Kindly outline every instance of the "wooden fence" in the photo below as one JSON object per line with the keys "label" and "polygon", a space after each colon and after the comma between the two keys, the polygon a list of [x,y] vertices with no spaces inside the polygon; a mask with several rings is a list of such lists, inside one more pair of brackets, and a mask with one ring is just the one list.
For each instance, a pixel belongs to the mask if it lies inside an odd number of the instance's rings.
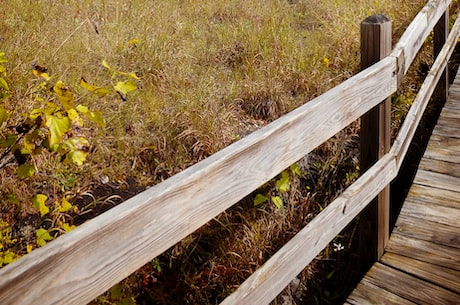
{"label": "wooden fence", "polygon": [[[331,90],[197,164],[115,207],[0,270],[0,304],[86,304],[111,287],[249,194],[354,121],[360,118],[394,93],[425,40],[434,28],[436,37],[445,37],[448,11],[451,0],[430,1],[415,18],[391,53],[381,60]],[[221,304],[268,304],[314,257],[395,178],[428,101],[439,79],[444,71],[458,39],[460,28],[457,22],[426,79],[392,147],[339,197],[330,204]],[[387,226],[388,211],[383,211],[383,223]],[[385,238],[379,238],[380,243],[384,246]],[[380,227],[382,232],[388,231],[388,227]]]}

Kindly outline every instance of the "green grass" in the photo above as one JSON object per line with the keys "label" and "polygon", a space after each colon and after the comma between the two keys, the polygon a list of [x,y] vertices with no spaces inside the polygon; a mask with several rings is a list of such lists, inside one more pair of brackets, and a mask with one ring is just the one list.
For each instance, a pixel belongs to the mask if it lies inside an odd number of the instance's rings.
{"label": "green grass", "polygon": [[[111,205],[111,190],[131,195],[135,190],[157,183],[206,157],[338,84],[359,70],[359,23],[372,13],[384,13],[392,20],[396,39],[425,2],[421,0],[390,1],[386,0],[323,0],[319,1],[303,0],[186,1],[182,0],[154,1],[55,1],[40,0],[36,1],[3,1],[0,13],[0,49],[10,59],[6,66],[12,94],[4,103],[20,112],[37,107],[32,91],[37,82],[31,72],[31,63],[36,62],[47,67],[54,80],[61,80],[71,88],[81,103],[102,112],[107,122],[105,130],[90,126],[81,131],[91,140],[91,152],[83,167],[65,167],[52,155],[34,157],[37,175],[27,180],[17,180],[14,165],[0,169],[1,218],[14,228],[24,224],[26,217],[35,218],[38,211],[29,203],[35,194],[42,193],[59,202],[64,196],[74,203],[90,204],[93,197],[106,205],[101,210]],[[129,278],[123,290],[126,294],[152,301],[154,292],[169,298],[191,294],[190,299],[202,304],[214,303],[238,284],[306,222],[297,211],[312,213],[318,209],[310,207],[310,199],[321,196],[298,191],[308,182],[313,186],[342,186],[347,177],[338,175],[337,164],[346,159],[347,171],[353,168],[354,162],[344,150],[356,130],[352,128],[349,132],[320,148],[318,154],[333,155],[326,161],[319,157],[312,170],[285,199],[290,202],[283,212],[268,206],[257,209],[253,208],[249,199],[204,228],[179,245],[161,260],[164,272],[178,281],[178,287],[144,287],[138,283],[139,277],[159,273],[148,268]],[[128,96],[124,103],[116,93],[99,99],[89,94],[78,85],[82,76],[92,84],[112,86],[111,73],[101,65],[102,59],[121,71],[134,72],[140,77],[139,89]],[[26,244],[35,244],[32,237],[15,233],[19,244],[14,246],[15,251],[24,255]],[[211,248],[213,231],[219,237],[222,230],[230,232],[222,239],[228,241]],[[13,193],[21,205],[10,204],[6,198]],[[191,256],[197,256],[195,265],[182,265]],[[164,269],[175,270],[183,275],[170,275]],[[267,185],[267,192],[273,192],[273,185]],[[36,225],[44,221],[35,219],[32,223]],[[110,185],[108,193],[100,190]],[[242,260],[241,253],[251,253]],[[230,242],[234,245],[231,250],[226,247]],[[334,195],[325,191],[325,197]]]}

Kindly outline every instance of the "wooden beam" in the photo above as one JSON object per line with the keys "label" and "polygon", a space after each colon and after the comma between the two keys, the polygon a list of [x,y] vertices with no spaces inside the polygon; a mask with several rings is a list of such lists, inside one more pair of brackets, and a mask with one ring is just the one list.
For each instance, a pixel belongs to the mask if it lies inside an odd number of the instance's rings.
{"label": "wooden beam", "polygon": [[[362,115],[396,90],[395,58],[388,58],[363,71],[324,94],[195,165],[119,205],[16,261],[0,270],[0,304],[28,304],[32,303],[49,304],[59,303],[68,304],[86,304],[155,257],[160,254],[275,176]],[[318,228],[323,229],[330,225],[325,223]]]}
{"label": "wooden beam", "polygon": [[[369,205],[366,212],[361,215],[360,220],[360,258],[363,263],[363,267],[366,271],[371,264],[383,255],[384,249],[389,239],[390,205],[390,189],[388,185],[382,191],[374,202]],[[361,118],[360,145],[360,168],[363,173],[369,168],[390,150],[391,144],[391,98],[386,98],[382,103],[371,110]],[[365,19],[361,24],[361,65],[363,69],[386,57],[391,51],[391,46],[392,30],[391,21],[383,15],[374,15]]]}
{"label": "wooden beam", "polygon": [[430,0],[417,15],[408,27],[392,51],[391,55],[397,59],[398,63],[398,67],[397,71],[398,75],[398,84],[401,83],[409,68],[426,39],[430,34],[437,22],[448,8],[452,0]]}
{"label": "wooden beam", "polygon": [[[434,59],[438,56],[445,44],[448,38],[449,30],[449,10],[447,9],[436,24],[433,31],[433,45]],[[449,71],[447,63],[441,75],[436,88],[433,95],[434,99],[439,103],[444,104],[447,99],[448,95],[449,83]]]}
{"label": "wooden beam", "polygon": [[[407,152],[407,151],[428,103],[433,93],[437,83],[440,78],[455,47],[460,34],[460,17],[458,17],[450,33],[445,45],[441,50],[428,75],[425,79],[419,91],[393,144],[391,151],[393,153],[397,156],[398,167],[400,167]],[[442,130],[438,131],[441,127],[437,126],[433,132],[435,134],[439,131],[442,136]],[[447,132],[448,137],[451,133]]]}
{"label": "wooden beam", "polygon": [[381,159],[368,171],[362,176],[340,196],[329,205],[275,254],[260,268],[247,279],[234,293],[224,300],[220,305],[255,304],[261,305],[270,303],[298,273],[314,259],[318,253],[356,217],[367,205],[397,174],[396,165],[394,157],[388,154]]}

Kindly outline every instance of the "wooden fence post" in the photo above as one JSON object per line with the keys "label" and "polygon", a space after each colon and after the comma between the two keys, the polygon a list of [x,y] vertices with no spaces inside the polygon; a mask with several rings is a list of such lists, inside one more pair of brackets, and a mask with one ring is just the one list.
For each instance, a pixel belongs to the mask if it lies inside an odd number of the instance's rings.
{"label": "wooden fence post", "polygon": [[[433,31],[434,51],[433,49],[435,59],[443,47],[446,41],[449,34],[449,10],[446,11],[441,17],[435,26]],[[447,65],[440,79],[433,95],[436,100],[443,104],[447,100],[449,84],[449,69]]]}
{"label": "wooden fence post", "polygon": [[[366,270],[378,259],[383,255],[384,249],[389,239],[390,207],[390,189],[388,185],[360,216],[359,254],[362,267]],[[371,110],[361,118],[360,145],[360,168],[363,173],[385,154],[389,151],[391,143],[391,98],[387,98],[382,103]],[[383,15],[374,15],[365,19],[361,24],[361,68],[364,69],[368,67],[389,55],[391,51],[392,26],[390,21]]]}

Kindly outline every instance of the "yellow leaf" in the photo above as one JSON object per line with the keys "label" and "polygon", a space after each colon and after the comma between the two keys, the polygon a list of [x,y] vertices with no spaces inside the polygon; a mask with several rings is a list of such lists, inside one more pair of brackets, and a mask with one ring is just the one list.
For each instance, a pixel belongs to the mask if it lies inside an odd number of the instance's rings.
{"label": "yellow leaf", "polygon": [[37,194],[37,195],[33,197],[32,202],[35,207],[38,208],[42,217],[47,214],[49,213],[49,209],[46,205],[47,196],[42,194]]}
{"label": "yellow leaf", "polygon": [[119,81],[114,87],[115,90],[120,93],[124,95],[125,95],[128,93],[137,89],[137,84],[133,83],[135,82],[127,81],[125,82]]}
{"label": "yellow leaf", "polygon": [[68,110],[74,107],[74,98],[72,93],[70,89],[64,85],[62,81],[58,81],[53,88],[53,90],[56,94],[58,98],[65,110]]}
{"label": "yellow leaf", "polygon": [[32,71],[34,75],[38,78],[42,80],[47,81],[51,78],[48,74],[47,71],[49,70],[45,67],[41,66],[37,64],[33,64],[33,69]]}
{"label": "yellow leaf", "polygon": [[78,126],[83,126],[83,121],[81,117],[79,115],[76,110],[72,108],[72,109],[67,110],[68,116],[72,122]]}
{"label": "yellow leaf", "polygon": [[102,65],[106,68],[110,70],[112,70],[112,69],[108,64],[105,59],[104,61],[103,59],[102,64]]}
{"label": "yellow leaf", "polygon": [[139,39],[134,38],[134,39],[129,40],[128,43],[130,45],[134,45],[139,43],[140,42]]}
{"label": "yellow leaf", "polygon": [[75,225],[71,225],[71,227],[68,223],[64,223],[62,226],[62,230],[63,228],[66,232],[70,232],[72,230],[76,228],[76,226]]}
{"label": "yellow leaf", "polygon": [[[127,76],[134,79],[138,80],[140,79],[135,72],[125,73],[127,72],[117,72],[121,75]],[[137,89],[137,86],[136,87]]]}
{"label": "yellow leaf", "polygon": [[66,133],[71,129],[71,120],[67,117],[61,117],[50,115],[46,115],[46,126],[48,127],[50,132],[49,137],[49,143],[50,147],[52,147],[56,144],[58,144],[62,142],[62,136]]}
{"label": "yellow leaf", "polygon": [[49,233],[48,231],[42,228],[41,228],[36,231],[37,240],[37,244],[40,246],[43,246],[49,241],[53,240],[53,238]]}
{"label": "yellow leaf", "polygon": [[32,252],[33,248],[33,246],[29,244],[28,243],[26,250],[27,248],[27,253],[28,253]]}
{"label": "yellow leaf", "polygon": [[80,138],[73,138],[65,142],[65,144],[69,147],[70,151],[67,153],[66,158],[66,162],[72,162],[80,166],[82,165],[86,158],[87,157],[90,145],[88,141],[84,138],[82,137],[78,137]]}
{"label": "yellow leaf", "polygon": [[55,201],[55,205],[58,207],[58,211],[62,213],[64,213],[72,209],[72,204],[69,202],[68,202],[66,198],[63,198],[61,203],[57,201]]}
{"label": "yellow leaf", "polygon": [[100,97],[110,94],[110,90],[107,89],[102,87],[95,86],[90,84],[82,77],[81,76],[80,82],[80,86],[89,91],[99,96]]}
{"label": "yellow leaf", "polygon": [[78,110],[78,111],[84,114],[88,112],[89,111],[88,107],[84,106],[80,104],[75,108]]}

